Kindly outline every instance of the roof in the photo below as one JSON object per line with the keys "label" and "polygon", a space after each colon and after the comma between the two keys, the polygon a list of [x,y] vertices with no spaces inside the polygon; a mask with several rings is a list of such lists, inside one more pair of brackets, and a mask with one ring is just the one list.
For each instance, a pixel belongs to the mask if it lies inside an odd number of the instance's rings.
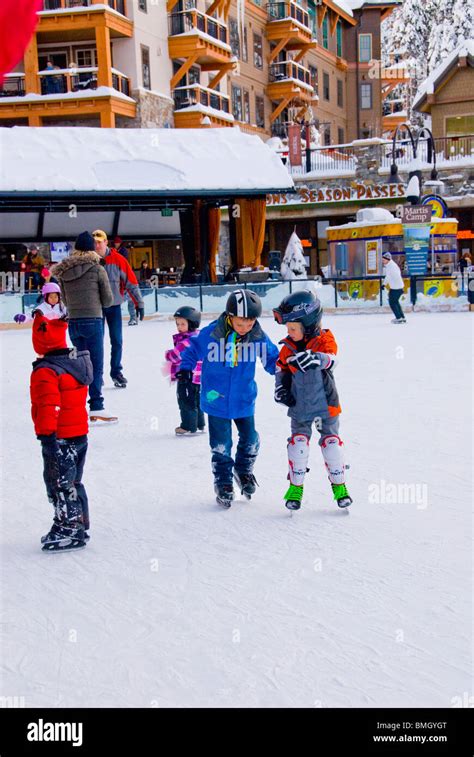
{"label": "roof", "polygon": [[361,9],[364,7],[368,7],[372,6],[377,7],[387,7],[401,5],[404,0],[345,0],[345,5],[349,7],[352,11]]}
{"label": "roof", "polygon": [[460,58],[467,57],[470,65],[474,67],[474,38],[467,40],[462,40],[458,47],[444,59],[422,83],[417,92],[413,102],[413,109],[419,109],[423,104],[429,95],[434,94],[450,71],[458,65]]}
{"label": "roof", "polygon": [[135,193],[161,195],[217,195],[221,193],[240,195],[252,195],[291,190],[294,183],[280,159],[259,137],[242,133],[238,128],[168,129],[106,129],[82,127],[15,127],[0,129],[0,193],[38,193],[42,194],[65,193],[72,196],[79,193]]}

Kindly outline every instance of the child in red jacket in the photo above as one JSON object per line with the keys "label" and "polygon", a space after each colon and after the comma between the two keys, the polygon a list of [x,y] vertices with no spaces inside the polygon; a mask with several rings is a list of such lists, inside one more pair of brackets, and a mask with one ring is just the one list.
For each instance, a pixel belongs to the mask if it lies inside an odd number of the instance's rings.
{"label": "child in red jacket", "polygon": [[81,480],[87,451],[88,415],[86,407],[87,389],[93,378],[93,369],[88,351],[69,350],[66,343],[67,322],[62,319],[48,320],[41,312],[35,316],[32,332],[33,345],[39,359],[34,362],[30,384],[31,410],[36,434],[42,445],[43,475],[48,498],[54,508],[54,517],[52,529],[41,540],[44,552],[67,551],[84,547],[88,539],[89,519],[87,494]]}

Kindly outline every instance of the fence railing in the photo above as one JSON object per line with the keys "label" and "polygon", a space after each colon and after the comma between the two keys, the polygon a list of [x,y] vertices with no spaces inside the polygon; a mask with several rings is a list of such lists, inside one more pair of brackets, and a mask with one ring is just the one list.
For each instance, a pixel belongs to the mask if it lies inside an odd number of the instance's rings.
{"label": "fence railing", "polygon": [[[352,146],[336,145],[334,146],[318,147],[311,150],[311,171],[326,173],[331,173],[335,171],[346,172],[351,172],[355,171],[358,161],[356,151]],[[303,152],[303,161],[301,165],[295,165],[291,166],[287,163],[288,169],[292,175],[298,175],[306,173],[306,164]]]}
{"label": "fence railing", "polygon": [[0,97],[16,97],[25,95],[25,75],[20,73],[16,74],[6,74],[2,85],[0,85]]}
{"label": "fence railing", "polygon": [[228,113],[230,112],[230,105],[228,96],[214,90],[196,84],[188,87],[179,87],[173,90],[173,96],[176,110],[199,104],[203,106]]}
{"label": "fence railing", "polygon": [[[81,7],[89,7],[95,4],[90,0],[43,0],[43,10],[50,11]],[[126,0],[103,0],[103,3],[125,16],[126,16]]]}
{"label": "fence railing", "polygon": [[311,75],[309,69],[296,62],[286,60],[288,61],[282,61],[271,64],[269,70],[269,82],[277,82],[289,79],[294,79],[306,85],[308,88],[311,87]]}
{"label": "fence railing", "polygon": [[[56,69],[40,71],[39,75],[41,86],[41,93],[44,95],[57,94],[63,94],[97,89],[98,83],[97,75],[98,71],[98,67],[79,67],[71,69]],[[130,92],[129,78],[112,68],[112,87],[116,90],[129,96]]]}
{"label": "fence railing", "polygon": [[170,14],[168,19],[169,27],[169,36],[173,36],[194,30],[198,30],[206,34],[220,42],[228,44],[228,30],[226,25],[209,16],[202,12],[195,9],[188,10]]}
{"label": "fence railing", "polygon": [[308,31],[311,31],[308,12],[299,5],[293,0],[281,0],[279,1],[267,3],[268,22],[290,18],[292,18],[304,26],[308,28]]}

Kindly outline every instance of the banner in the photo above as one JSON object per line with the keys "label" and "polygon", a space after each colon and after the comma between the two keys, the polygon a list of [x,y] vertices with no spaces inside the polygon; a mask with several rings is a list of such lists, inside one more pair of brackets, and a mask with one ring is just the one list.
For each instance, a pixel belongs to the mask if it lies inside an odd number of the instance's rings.
{"label": "banner", "polygon": [[382,249],[382,239],[374,239],[365,241],[366,275],[377,275],[379,272],[379,262]]}
{"label": "banner", "polygon": [[427,262],[430,249],[430,236],[431,224],[411,224],[403,226],[404,236],[404,246],[408,271],[408,275],[425,275],[427,271]]}
{"label": "banner", "polygon": [[290,164],[293,166],[301,166],[302,162],[301,137],[301,126],[296,124],[288,126],[288,138],[289,156]]}

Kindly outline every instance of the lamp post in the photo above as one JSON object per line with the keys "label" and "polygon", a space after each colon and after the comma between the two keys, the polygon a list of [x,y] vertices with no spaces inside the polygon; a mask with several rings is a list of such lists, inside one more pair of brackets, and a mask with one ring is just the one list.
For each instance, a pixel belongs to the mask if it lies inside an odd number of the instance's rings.
{"label": "lamp post", "polygon": [[413,151],[413,159],[409,176],[409,180],[407,190],[407,198],[413,206],[418,204],[421,196],[421,190],[423,181],[421,160],[418,156],[418,149],[420,140],[425,134],[427,137],[427,148],[428,146],[427,163],[433,162],[433,166],[431,176],[431,181],[437,181],[438,177],[438,172],[436,166],[436,149],[433,135],[430,129],[426,127],[422,127],[415,137],[413,132],[408,124],[404,123],[396,127],[393,138],[392,149],[392,163],[388,183],[393,184],[401,183],[396,162],[396,145],[399,132],[403,130],[407,132],[411,142]]}

